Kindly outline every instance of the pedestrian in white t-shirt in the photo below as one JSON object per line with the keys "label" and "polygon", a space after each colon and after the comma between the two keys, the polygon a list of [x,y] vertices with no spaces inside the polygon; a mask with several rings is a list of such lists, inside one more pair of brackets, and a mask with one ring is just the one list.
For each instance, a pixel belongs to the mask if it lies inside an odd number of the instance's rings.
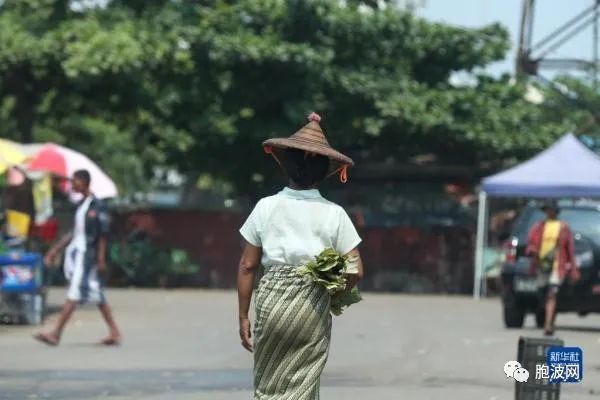
{"label": "pedestrian in white t-shirt", "polygon": [[78,206],[75,215],[74,229],[66,235],[48,251],[45,257],[45,265],[51,265],[53,260],[61,249],[66,247],[65,251],[64,272],[69,284],[66,301],[55,327],[49,333],[37,333],[34,338],[48,345],[58,345],[64,328],[75,309],[77,304],[91,302],[97,305],[109,329],[109,335],[99,342],[104,345],[119,345],[121,340],[121,335],[112,315],[111,309],[104,295],[103,285],[100,274],[106,270],[107,237],[109,228],[108,213],[103,203],[90,192],[90,184],[91,178],[89,172],[85,170],[80,170],[73,173],[72,184],[73,192],[80,193],[83,197]]}

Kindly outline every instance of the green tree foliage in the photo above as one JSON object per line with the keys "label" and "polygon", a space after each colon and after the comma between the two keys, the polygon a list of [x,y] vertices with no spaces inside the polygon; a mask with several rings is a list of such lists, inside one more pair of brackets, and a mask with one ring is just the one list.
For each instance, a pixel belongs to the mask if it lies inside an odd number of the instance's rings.
{"label": "green tree foliage", "polygon": [[479,75],[471,85],[453,85],[450,78],[457,72],[472,73],[504,56],[510,46],[507,30],[496,24],[473,30],[425,21],[394,7],[371,2],[342,2],[327,0],[238,0],[158,1],[112,0],[101,6],[81,7],[81,3],[62,0],[6,0],[0,7],[0,132],[3,137],[33,141],[53,140],[77,148],[97,159],[123,186],[141,187],[155,166],[175,167],[194,176],[210,176],[212,181],[225,181],[242,193],[272,183],[279,173],[260,149],[261,141],[271,136],[287,136],[304,123],[306,114],[314,110],[321,113],[330,141],[361,163],[367,160],[404,162],[409,156],[433,152],[441,162],[475,165],[484,162],[500,163],[509,156],[522,157],[540,149],[565,131],[565,122],[549,118],[543,107],[524,100],[524,85]]}
{"label": "green tree foliage", "polygon": [[593,83],[586,79],[581,79],[570,76],[558,76],[552,84],[539,88],[544,97],[544,102],[545,120],[558,123],[562,121],[568,130],[578,135],[586,135],[600,139],[600,96]]}

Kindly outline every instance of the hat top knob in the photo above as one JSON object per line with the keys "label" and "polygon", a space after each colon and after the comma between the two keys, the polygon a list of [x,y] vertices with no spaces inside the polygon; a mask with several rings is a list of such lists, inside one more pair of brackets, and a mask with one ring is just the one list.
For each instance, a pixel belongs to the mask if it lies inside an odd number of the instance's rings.
{"label": "hat top knob", "polygon": [[319,123],[321,120],[321,118],[317,113],[313,112],[308,116],[308,120],[311,122],[313,121]]}

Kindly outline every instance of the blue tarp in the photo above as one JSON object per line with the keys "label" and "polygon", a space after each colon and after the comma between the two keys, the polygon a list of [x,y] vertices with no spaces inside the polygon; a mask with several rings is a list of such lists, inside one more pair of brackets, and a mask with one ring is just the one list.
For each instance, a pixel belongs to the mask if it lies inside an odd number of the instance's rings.
{"label": "blue tarp", "polygon": [[577,197],[600,197],[600,158],[583,144],[572,134],[567,134],[550,147],[529,160],[507,170],[483,179],[482,188],[488,195],[502,197],[535,197],[554,198]]}

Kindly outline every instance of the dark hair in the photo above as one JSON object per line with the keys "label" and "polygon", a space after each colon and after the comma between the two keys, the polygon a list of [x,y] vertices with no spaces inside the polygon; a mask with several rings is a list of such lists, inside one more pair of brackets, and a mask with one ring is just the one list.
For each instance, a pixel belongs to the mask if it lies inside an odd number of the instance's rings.
{"label": "dark hair", "polygon": [[321,155],[307,154],[305,151],[297,149],[286,149],[283,166],[287,174],[292,181],[303,188],[308,188],[323,180],[326,176],[330,166],[330,162],[328,157]]}
{"label": "dark hair", "polygon": [[91,181],[91,176],[88,170],[82,169],[78,170],[73,173],[73,179],[78,179],[82,181],[83,181],[88,187]]}
{"label": "dark hair", "polygon": [[557,201],[555,200],[545,200],[544,202],[543,200],[541,207],[542,211],[547,212],[550,210],[554,210],[556,214],[560,214],[560,207]]}

